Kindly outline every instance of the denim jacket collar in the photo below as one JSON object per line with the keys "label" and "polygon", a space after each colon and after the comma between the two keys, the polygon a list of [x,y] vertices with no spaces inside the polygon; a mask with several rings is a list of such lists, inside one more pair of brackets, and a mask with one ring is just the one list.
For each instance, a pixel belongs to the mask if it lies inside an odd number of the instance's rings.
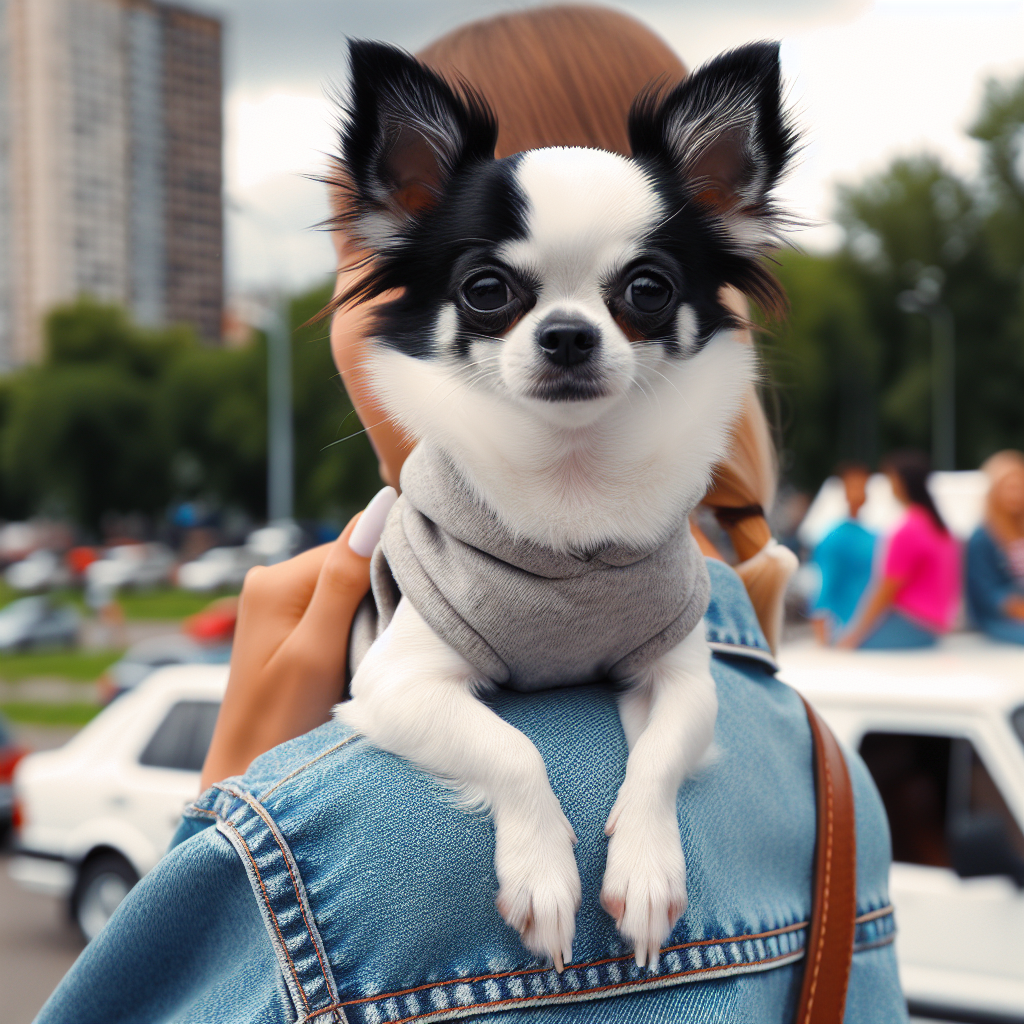
{"label": "denim jacket collar", "polygon": [[709,557],[706,561],[711,580],[711,600],[704,619],[709,646],[717,653],[753,660],[768,666],[774,673],[778,666],[761,628],[742,581],[735,571],[724,562]]}

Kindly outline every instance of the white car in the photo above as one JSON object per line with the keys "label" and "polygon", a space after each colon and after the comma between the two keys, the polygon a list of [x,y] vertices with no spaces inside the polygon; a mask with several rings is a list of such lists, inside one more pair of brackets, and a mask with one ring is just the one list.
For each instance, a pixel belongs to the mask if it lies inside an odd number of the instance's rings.
{"label": "white car", "polygon": [[270,565],[285,560],[297,552],[302,540],[302,532],[298,525],[288,519],[274,522],[249,534],[246,541],[246,546],[260,564]]}
{"label": "white car", "polygon": [[0,652],[25,651],[37,648],[58,647],[74,647],[77,642],[81,624],[81,616],[72,606],[53,604],[46,596],[33,596],[16,600],[0,609]]}
{"label": "white car", "polygon": [[9,874],[24,888],[69,899],[73,916],[86,939],[94,938],[131,887],[160,860],[180,820],[183,807],[198,795],[200,773],[227,681],[227,665],[186,665],[163,668],[104,710],[62,748],[28,755],[19,764],[14,775],[14,794],[21,822]]}
{"label": "white car", "polygon": [[41,591],[69,585],[71,581],[71,574],[64,562],[57,554],[42,547],[33,552],[20,561],[13,563],[4,572],[4,580],[15,590],[26,592]]}
{"label": "white car", "polygon": [[86,582],[90,587],[113,590],[123,587],[147,588],[168,582],[175,562],[172,551],[165,545],[160,543],[121,544],[107,549],[101,558],[90,564],[85,571]]}
{"label": "white car", "polygon": [[182,564],[177,571],[177,583],[181,588],[196,592],[209,592],[225,587],[241,587],[248,570],[263,563],[259,555],[247,546],[212,548],[193,561]]}
{"label": "white car", "polygon": [[861,753],[883,797],[894,842],[889,892],[896,911],[896,946],[902,984],[913,1012],[946,1019],[1024,1021],[1024,648],[994,644],[977,634],[957,634],[926,651],[883,652],[826,650],[807,642],[782,647],[780,677],[801,691],[819,709],[841,740]]}

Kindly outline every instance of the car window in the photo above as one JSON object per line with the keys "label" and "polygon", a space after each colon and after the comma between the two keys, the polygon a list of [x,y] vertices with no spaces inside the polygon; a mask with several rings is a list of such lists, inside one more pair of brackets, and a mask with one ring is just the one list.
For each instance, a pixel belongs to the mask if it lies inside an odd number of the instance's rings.
{"label": "car window", "polygon": [[219,707],[219,703],[208,701],[181,701],[172,706],[156,730],[139,758],[140,764],[148,766],[198,772],[202,767],[212,736]]}
{"label": "car window", "polygon": [[894,861],[934,866],[953,867],[956,857],[949,838],[962,830],[965,822],[995,822],[1017,858],[1024,858],[1024,836],[998,787],[970,740],[950,736],[878,732],[869,732],[861,739],[860,752],[873,777],[883,799],[891,831]]}
{"label": "car window", "polygon": [[1024,706],[1021,706],[1011,713],[1011,722],[1016,733],[1021,742],[1024,743]]}

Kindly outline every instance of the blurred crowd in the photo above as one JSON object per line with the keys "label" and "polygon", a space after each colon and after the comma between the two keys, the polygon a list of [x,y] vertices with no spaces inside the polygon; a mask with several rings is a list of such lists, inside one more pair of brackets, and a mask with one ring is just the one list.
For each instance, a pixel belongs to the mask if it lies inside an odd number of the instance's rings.
{"label": "blurred crowd", "polygon": [[[873,477],[867,465],[847,462],[837,467],[833,483],[841,483],[845,515],[814,541],[811,557],[812,585],[808,587],[808,612],[820,643],[851,649],[901,649],[929,647],[960,624],[976,628],[995,640],[1024,645],[1024,453],[1007,449],[992,456],[981,466],[980,517],[963,544],[941,511],[926,455],[913,451],[897,451],[883,460],[881,471],[900,513],[886,530],[877,529],[865,513]],[[963,526],[963,509],[948,497],[949,510]]]}

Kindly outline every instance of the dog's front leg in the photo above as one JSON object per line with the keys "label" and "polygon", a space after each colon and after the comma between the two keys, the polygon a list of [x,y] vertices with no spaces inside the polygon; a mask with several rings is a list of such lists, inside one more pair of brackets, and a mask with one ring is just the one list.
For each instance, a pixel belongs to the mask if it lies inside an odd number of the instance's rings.
{"label": "dog's front leg", "polygon": [[551,788],[542,757],[528,738],[503,720],[477,698],[491,684],[434,633],[408,601],[402,600],[390,625],[370,649],[352,680],[352,700],[335,707],[336,718],[363,733],[373,744],[406,759],[449,783],[470,806],[490,808],[496,828],[495,868],[500,886],[496,904],[505,920],[521,934],[524,944],[536,955],[549,956],[559,971],[569,960],[582,891],[573,849],[576,837]]}
{"label": "dog's front leg", "polygon": [[710,653],[701,622],[685,640],[631,682],[620,698],[620,714],[630,751],[625,777],[605,828],[610,840],[600,902],[614,919],[621,934],[633,944],[637,965],[656,969],[660,949],[686,906],[685,866],[676,812],[677,792],[684,779],[697,767],[712,741],[717,709],[715,684],[710,672]]}

